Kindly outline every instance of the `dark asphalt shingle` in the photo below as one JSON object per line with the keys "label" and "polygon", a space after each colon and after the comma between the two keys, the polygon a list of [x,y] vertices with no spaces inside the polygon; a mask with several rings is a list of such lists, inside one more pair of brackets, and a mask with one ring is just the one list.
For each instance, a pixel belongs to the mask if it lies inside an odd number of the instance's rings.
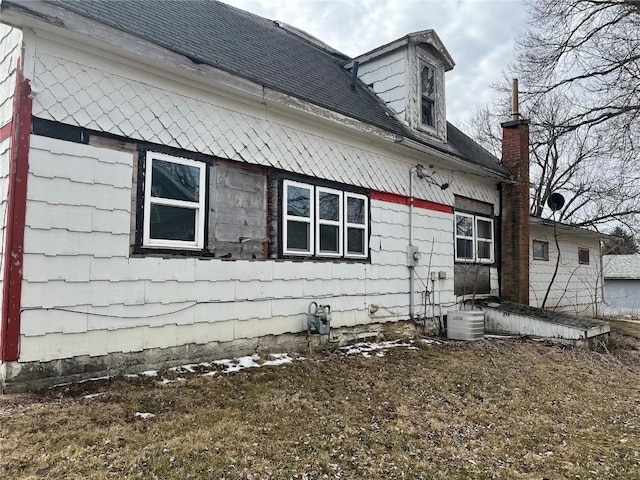
{"label": "dark asphalt shingle", "polygon": [[[120,30],[140,37],[170,50],[186,56],[195,62],[208,64],[274,89],[393,133],[417,140],[503,175],[508,173],[497,159],[452,125],[448,124],[448,145],[427,142],[396,119],[380,99],[359,81],[356,90],[350,90],[350,72],[341,66],[349,57],[325,50],[289,31],[280,27],[273,21],[213,0],[191,0],[187,1],[167,0],[48,0],[48,2]],[[5,0],[4,4],[18,4],[28,9],[30,2],[22,0]]]}

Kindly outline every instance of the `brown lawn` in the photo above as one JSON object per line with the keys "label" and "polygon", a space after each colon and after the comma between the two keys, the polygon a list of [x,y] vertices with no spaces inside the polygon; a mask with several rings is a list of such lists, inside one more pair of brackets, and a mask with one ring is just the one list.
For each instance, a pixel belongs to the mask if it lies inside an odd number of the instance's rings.
{"label": "brown lawn", "polygon": [[[382,357],[318,352],[305,360],[274,367],[250,368],[237,373],[206,376],[168,372],[163,378],[184,379],[161,385],[159,377],[89,382],[33,394],[0,396],[0,479],[134,479],[453,479],[640,479],[640,323],[614,322],[610,352],[595,353],[520,339],[491,339],[473,343],[445,342],[427,345],[416,341],[418,349],[392,348]],[[155,416],[143,420],[135,412],[151,413]]]}

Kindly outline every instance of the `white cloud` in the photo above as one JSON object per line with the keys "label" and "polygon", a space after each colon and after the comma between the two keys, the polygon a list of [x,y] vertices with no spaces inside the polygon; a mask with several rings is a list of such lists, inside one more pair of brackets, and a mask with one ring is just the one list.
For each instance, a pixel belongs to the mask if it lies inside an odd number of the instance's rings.
{"label": "white cloud", "polygon": [[502,73],[513,59],[515,37],[525,31],[526,12],[522,0],[311,0],[225,0],[230,4],[270,19],[283,21],[307,32],[347,55],[356,56],[415,31],[435,29],[456,63],[455,69],[447,74],[448,118],[453,121],[468,117],[479,107],[489,103],[495,94],[489,85],[502,80]]}

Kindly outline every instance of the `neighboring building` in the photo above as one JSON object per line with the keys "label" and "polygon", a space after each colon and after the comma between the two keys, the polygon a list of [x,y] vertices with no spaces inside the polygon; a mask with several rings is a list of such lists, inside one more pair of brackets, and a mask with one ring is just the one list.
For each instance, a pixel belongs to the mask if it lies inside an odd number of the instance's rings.
{"label": "neighboring building", "polygon": [[498,295],[528,304],[528,185],[515,166],[528,170],[528,125],[520,118],[504,124],[503,163],[514,172],[515,184],[503,164],[446,121],[445,74],[455,63],[433,30],[419,31],[352,60],[300,31],[217,2],[126,1],[102,2],[4,0],[0,7],[0,65],[8,75],[0,85],[0,168],[2,223],[2,313],[0,327],[0,379],[7,388],[16,389],[137,368],[299,345],[305,341],[306,313],[311,301],[331,305],[332,338],[336,341],[379,332],[386,322],[439,316],[471,296]]}
{"label": "neighboring building", "polygon": [[605,315],[625,315],[640,316],[640,254],[630,254],[626,255],[603,255],[604,294],[604,306],[603,310]]}
{"label": "neighboring building", "polygon": [[[540,307],[545,303],[545,308],[569,311],[586,316],[596,316],[602,312],[598,311],[602,301],[602,271],[600,243],[603,236],[599,233],[532,216],[530,226],[530,305]],[[560,259],[558,263],[558,251],[560,251]]]}

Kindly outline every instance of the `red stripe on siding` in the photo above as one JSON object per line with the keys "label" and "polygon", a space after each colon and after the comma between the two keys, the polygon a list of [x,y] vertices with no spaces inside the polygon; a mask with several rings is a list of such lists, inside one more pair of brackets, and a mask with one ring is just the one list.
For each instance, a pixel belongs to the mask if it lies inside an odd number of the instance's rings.
{"label": "red stripe on siding", "polygon": [[[371,199],[383,201],[391,203],[406,205],[410,205],[410,198],[406,196],[393,193],[375,191],[371,191]],[[420,199],[414,199],[414,207],[453,214],[453,207],[446,205]]]}
{"label": "red stripe on siding", "polygon": [[21,60],[18,58],[14,99],[11,138],[11,145],[8,186],[6,238],[4,253],[4,270],[2,299],[3,303],[2,316],[0,320],[0,359],[4,361],[14,361],[18,359],[19,349],[21,294],[23,271],[23,253],[25,226],[27,184],[32,106],[32,102],[29,97],[31,90],[28,79],[22,79]]}
{"label": "red stripe on siding", "polygon": [[11,136],[12,132],[12,122],[10,121],[4,125],[0,128],[0,142],[5,140]]}

